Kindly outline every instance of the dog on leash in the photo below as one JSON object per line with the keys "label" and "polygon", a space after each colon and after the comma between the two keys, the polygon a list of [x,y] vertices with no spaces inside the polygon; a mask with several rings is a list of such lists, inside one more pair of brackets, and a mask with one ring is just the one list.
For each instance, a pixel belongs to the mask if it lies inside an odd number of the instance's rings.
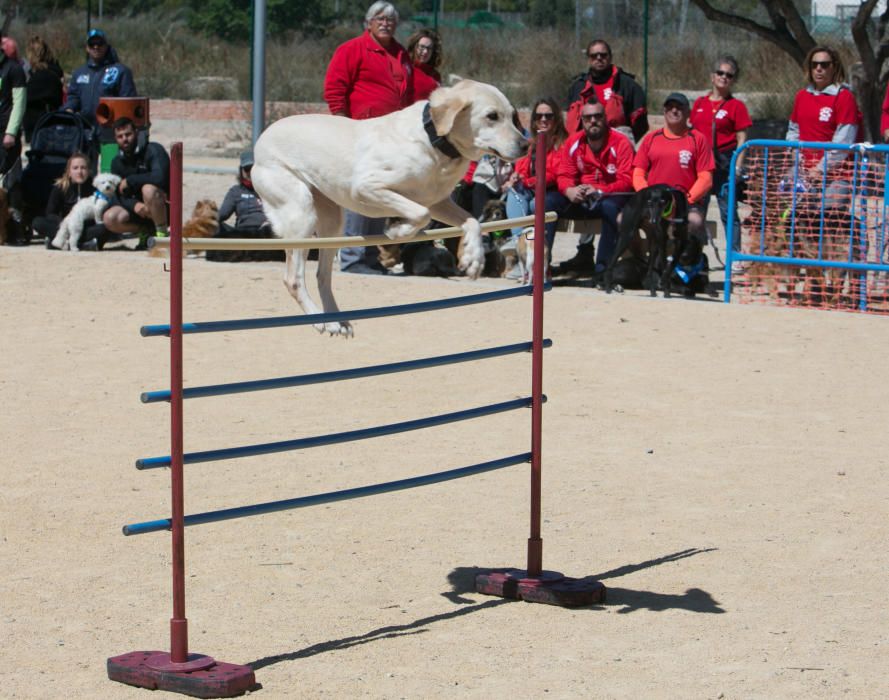
{"label": "dog on leash", "polygon": [[[464,245],[459,264],[469,277],[476,278],[484,267],[484,250],[479,222],[450,199],[450,194],[471,163],[486,153],[512,162],[526,153],[528,143],[520,128],[515,108],[496,87],[466,79],[451,87],[440,87],[426,100],[385,116],[361,120],[319,114],[291,116],[273,123],[257,140],[251,178],[276,235],[285,239],[337,236],[343,230],[344,208],[369,217],[388,218],[386,236],[396,242],[411,238],[433,219],[464,229]],[[289,291],[307,314],[321,313],[305,284],[305,251],[288,251],[284,282]],[[331,287],[334,250],[322,249],[319,255],[317,279],[324,312],[339,311]],[[316,325],[318,331],[348,337],[354,333],[349,322],[330,322]]]}
{"label": "dog on leash", "polygon": [[606,292],[610,293],[613,285],[613,269],[618,260],[631,245],[641,228],[648,243],[648,264],[645,282],[651,296],[655,296],[659,287],[663,289],[665,298],[671,295],[670,281],[673,275],[678,255],[688,240],[686,193],[666,185],[653,185],[643,189],[633,195],[622,210],[617,246],[604,274],[604,284]]}
{"label": "dog on leash", "polygon": [[85,227],[90,223],[101,224],[104,211],[109,207],[111,200],[121,180],[119,176],[109,173],[101,173],[92,180],[95,191],[93,195],[79,200],[60,224],[59,229],[52,243],[55,248],[77,252],[79,248],[79,243]]}

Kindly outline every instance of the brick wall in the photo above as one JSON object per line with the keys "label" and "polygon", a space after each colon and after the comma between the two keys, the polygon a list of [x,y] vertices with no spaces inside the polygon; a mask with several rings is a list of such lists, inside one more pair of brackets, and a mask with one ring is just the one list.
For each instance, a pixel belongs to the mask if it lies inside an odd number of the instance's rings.
{"label": "brick wall", "polygon": [[[252,103],[248,101],[152,99],[149,107],[152,120],[174,120],[181,119],[197,121],[250,121],[252,117]],[[323,103],[268,102],[266,110],[267,115],[278,117],[294,114],[317,113],[327,113],[327,106]]]}

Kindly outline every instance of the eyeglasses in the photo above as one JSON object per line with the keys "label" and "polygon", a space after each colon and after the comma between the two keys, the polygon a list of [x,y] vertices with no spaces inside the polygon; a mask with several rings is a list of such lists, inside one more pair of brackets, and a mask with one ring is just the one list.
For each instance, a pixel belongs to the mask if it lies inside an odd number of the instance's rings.
{"label": "eyeglasses", "polygon": [[605,116],[604,112],[600,112],[596,113],[588,114],[581,115],[581,119],[583,123],[589,123],[595,121],[604,120]]}
{"label": "eyeglasses", "polygon": [[555,115],[551,112],[547,113],[538,113],[536,112],[532,115],[534,120],[553,120]]}
{"label": "eyeglasses", "polygon": [[729,79],[733,79],[736,75],[733,73],[720,70],[718,70],[714,72],[716,76],[723,77]]}
{"label": "eyeglasses", "polygon": [[833,63],[832,59],[827,61],[811,61],[809,66],[813,69],[819,67],[825,69],[831,67]]}
{"label": "eyeglasses", "polygon": [[419,51],[430,51],[433,49],[433,45],[429,44],[431,45],[418,44],[416,48]]}
{"label": "eyeglasses", "polygon": [[591,52],[587,54],[589,59],[605,59],[609,58],[609,52]]}
{"label": "eyeglasses", "polygon": [[380,24],[385,24],[396,25],[396,20],[391,17],[375,17],[370,21]]}

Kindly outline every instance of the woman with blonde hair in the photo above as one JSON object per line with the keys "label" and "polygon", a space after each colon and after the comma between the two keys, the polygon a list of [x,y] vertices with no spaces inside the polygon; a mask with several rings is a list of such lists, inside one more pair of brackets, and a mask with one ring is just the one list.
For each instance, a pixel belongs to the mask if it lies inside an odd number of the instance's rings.
{"label": "woman with blonde hair", "polygon": [[29,40],[26,54],[29,65],[27,72],[27,96],[26,109],[23,122],[26,141],[30,142],[35,124],[43,114],[58,110],[62,104],[64,80],[63,71],[47,43],[38,35],[33,35]]}
{"label": "woman with blonde hair", "polygon": [[[76,151],[69,157],[63,174],[55,183],[50,194],[44,215],[35,217],[32,222],[32,228],[37,235],[44,236],[46,249],[54,249],[51,242],[55,237],[62,221],[80,199],[92,196],[94,190],[91,180],[90,164],[87,155]],[[85,226],[80,242],[80,249],[101,250],[107,237],[107,232],[102,224]]]}

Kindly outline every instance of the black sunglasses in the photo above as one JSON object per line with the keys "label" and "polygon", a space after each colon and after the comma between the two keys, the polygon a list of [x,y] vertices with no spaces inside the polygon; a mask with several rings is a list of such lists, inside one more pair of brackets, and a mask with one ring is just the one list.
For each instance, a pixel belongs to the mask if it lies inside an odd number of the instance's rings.
{"label": "black sunglasses", "polygon": [[551,120],[554,119],[554,113],[536,113],[536,112],[532,115],[535,120],[547,119]]}
{"label": "black sunglasses", "polygon": [[827,61],[810,61],[810,67],[814,69],[818,67],[825,68],[832,67],[833,63],[832,59]]}
{"label": "black sunglasses", "polygon": [[588,52],[588,58],[593,59],[602,59],[610,57],[608,52]]}
{"label": "black sunglasses", "polygon": [[591,122],[595,120],[597,121],[605,118],[604,112],[597,113],[581,115],[582,122],[587,123]]}
{"label": "black sunglasses", "polygon": [[720,77],[724,77],[729,79],[733,79],[736,75],[733,73],[720,70],[716,70],[714,74]]}

